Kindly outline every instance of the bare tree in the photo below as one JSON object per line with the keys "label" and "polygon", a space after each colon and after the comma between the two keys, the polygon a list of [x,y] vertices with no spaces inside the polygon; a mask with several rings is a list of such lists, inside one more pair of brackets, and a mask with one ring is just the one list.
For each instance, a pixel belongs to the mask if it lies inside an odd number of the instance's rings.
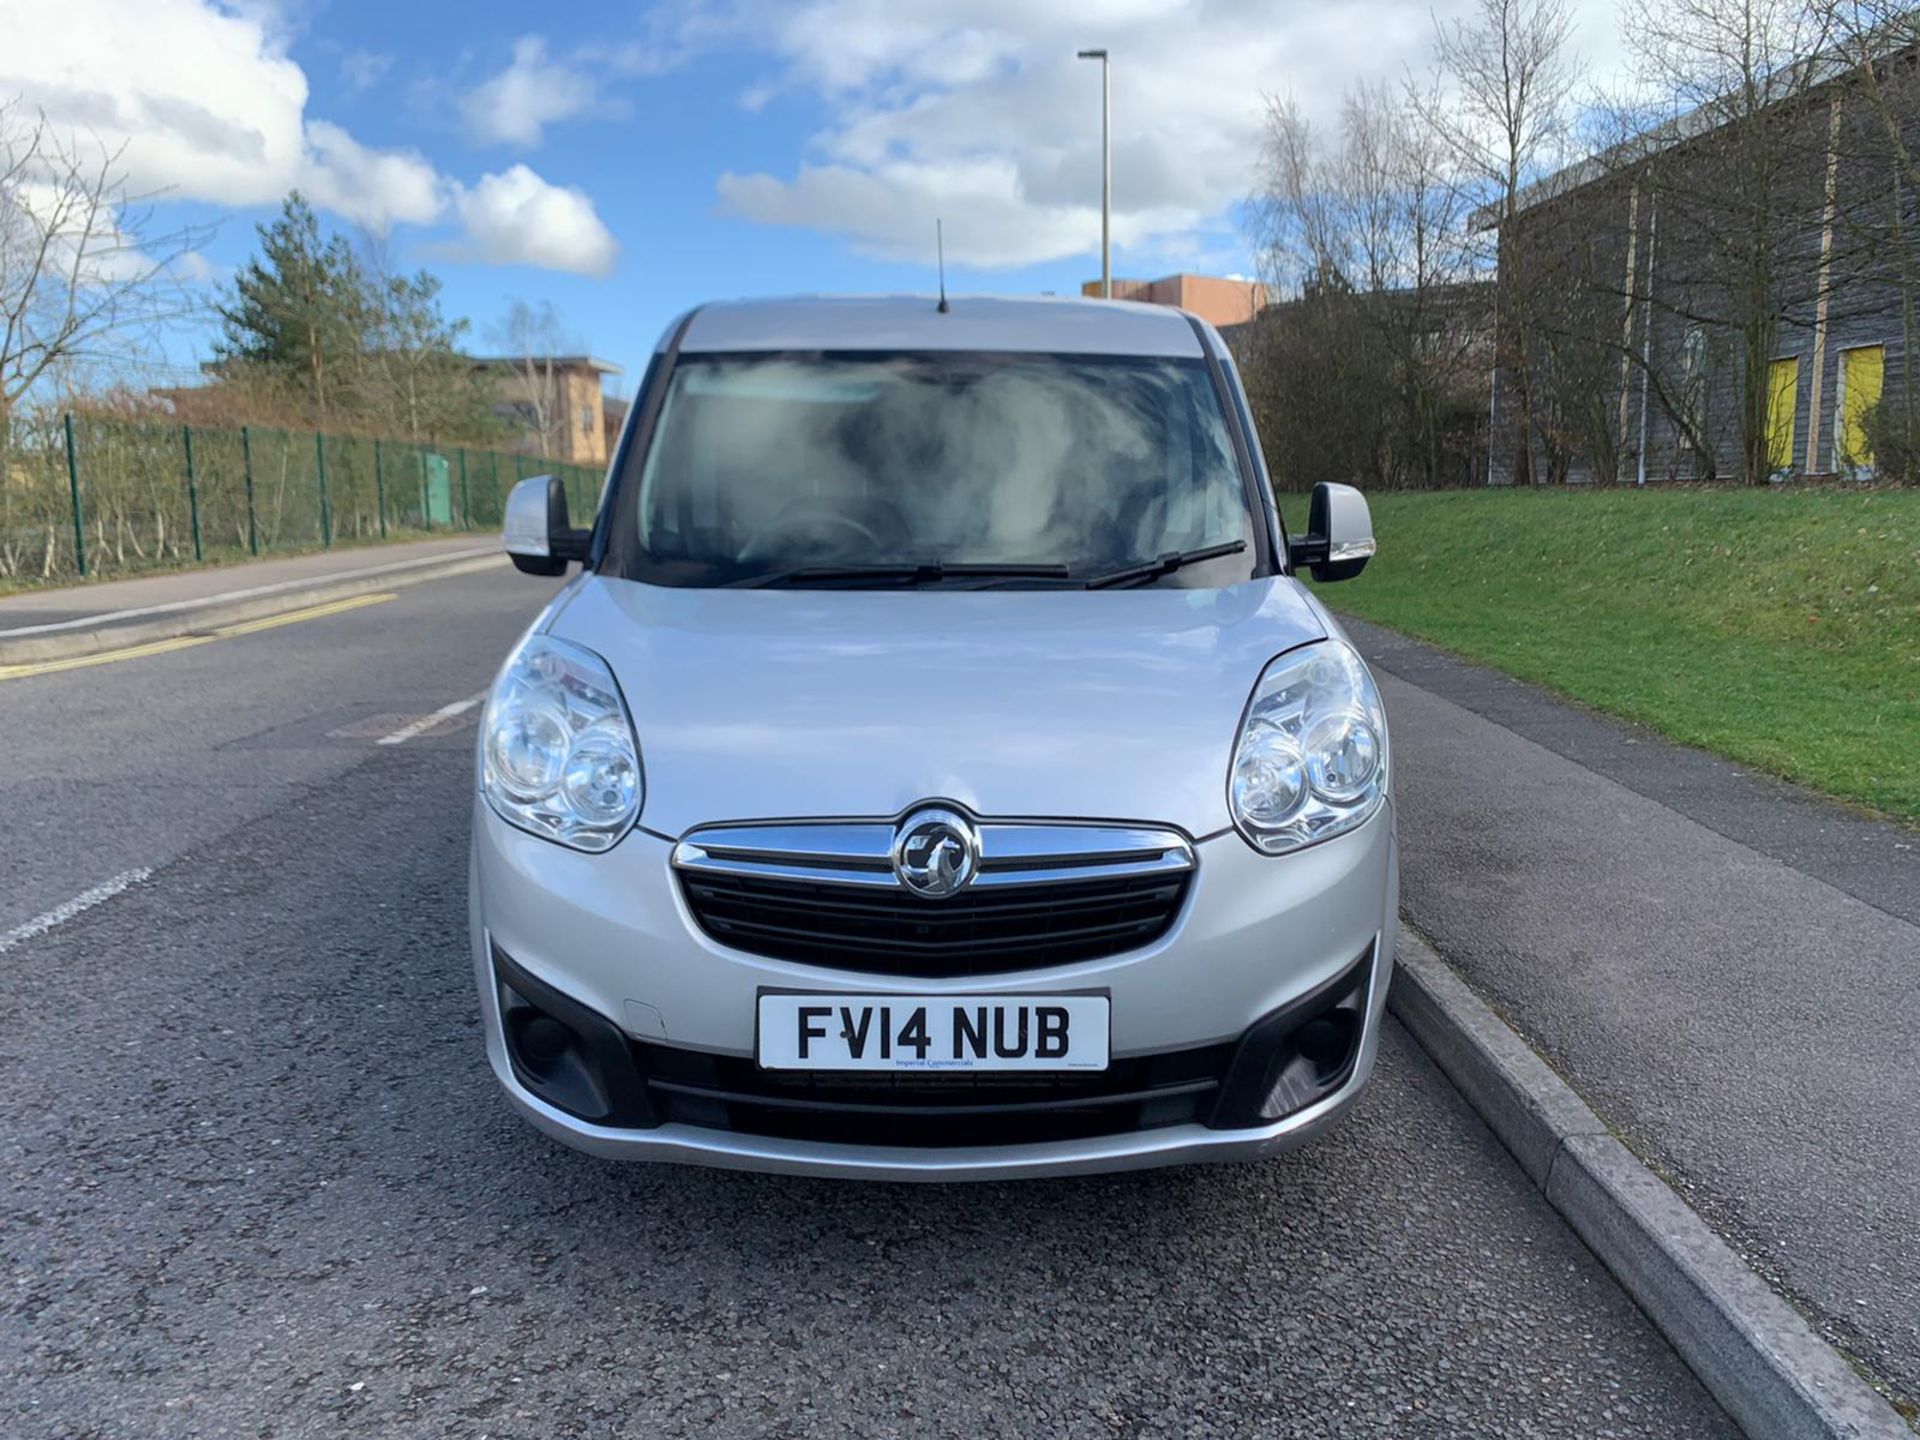
{"label": "bare tree", "polygon": [[1810,330],[1824,317],[1831,300],[1830,108],[1813,93],[1836,77],[1827,18],[1808,0],[1628,0],[1623,23],[1641,94],[1659,95],[1670,118],[1652,125],[1645,105],[1615,105],[1615,126],[1634,137],[1610,148],[1610,164],[1638,184],[1647,206],[1646,258],[1627,290],[1631,304],[1647,313],[1638,362],[1667,414],[1683,428],[1696,419],[1680,399],[1686,377],[1673,374],[1682,346],[1659,342],[1659,316],[1670,317],[1669,335],[1696,329],[1731,368],[1734,431],[1744,479],[1763,483],[1781,458],[1772,454],[1772,363],[1786,330]]}
{"label": "bare tree", "polygon": [[[1426,93],[1413,92],[1419,113],[1432,132],[1446,143],[1481,212],[1476,233],[1491,237],[1506,236],[1522,205],[1525,189],[1565,158],[1579,64],[1571,45],[1572,21],[1566,0],[1480,0],[1470,15],[1437,26],[1436,62],[1441,84]],[[1534,341],[1536,302],[1551,283],[1523,254],[1512,250],[1490,257],[1497,267],[1497,367],[1511,386],[1515,409],[1516,481],[1530,483],[1536,443],[1543,437],[1536,414]]]}
{"label": "bare tree", "polygon": [[541,454],[560,454],[559,439],[568,418],[564,382],[555,361],[569,349],[569,338],[551,301],[532,304],[522,299],[514,299],[504,319],[489,328],[489,337],[512,367],[520,404],[524,407],[529,426],[537,435]]}
{"label": "bare tree", "polygon": [[39,112],[29,112],[17,101],[0,104],[0,422],[44,378],[69,365],[94,357],[109,335],[122,345],[127,331],[157,326],[193,308],[188,289],[177,281],[176,268],[198,232],[151,233],[141,197],[131,194],[121,164],[123,149],[106,147],[88,136],[60,132]]}
{"label": "bare tree", "polygon": [[1885,141],[1888,156],[1902,181],[1911,189],[1920,190],[1920,156],[1909,128],[1920,115],[1914,100],[1916,56],[1920,54],[1920,7],[1907,0],[1818,0],[1818,24],[1856,68],[1855,80]]}
{"label": "bare tree", "polygon": [[1460,243],[1462,193],[1447,169],[1447,155],[1404,94],[1378,83],[1357,86],[1345,97],[1336,129],[1322,136],[1288,100],[1270,99],[1261,189],[1253,200],[1263,261],[1275,293],[1288,298],[1257,328],[1247,365],[1271,440],[1273,468],[1284,485],[1332,474],[1384,483],[1437,484],[1447,464],[1450,425],[1460,408],[1470,334],[1459,284],[1469,268]]}
{"label": "bare tree", "polygon": [[[1846,154],[1835,159],[1849,170],[1853,186],[1882,191],[1879,204],[1858,211],[1841,209],[1840,219],[1863,231],[1867,263],[1856,268],[1890,286],[1900,315],[1904,354],[1913,355],[1920,340],[1920,159],[1920,9],[1906,0],[1820,0],[1823,20],[1852,67],[1852,97],[1859,99],[1848,115]],[[1872,457],[1881,471],[1912,482],[1920,476],[1920,366],[1902,364],[1899,395],[1885,397],[1868,419]]]}
{"label": "bare tree", "polygon": [[1479,0],[1474,13],[1437,27],[1436,62],[1447,88],[1421,103],[1421,112],[1445,140],[1501,218],[1512,216],[1524,187],[1562,157],[1569,137],[1579,60],[1571,48],[1572,21],[1566,0]]}
{"label": "bare tree", "polygon": [[425,270],[409,274],[399,270],[386,236],[363,231],[360,246],[360,265],[366,281],[367,336],[361,352],[362,374],[356,377],[364,420],[380,433],[417,442],[482,437],[499,423],[491,411],[491,387],[460,350],[471,325],[464,318],[448,319],[441,308],[441,281]]}

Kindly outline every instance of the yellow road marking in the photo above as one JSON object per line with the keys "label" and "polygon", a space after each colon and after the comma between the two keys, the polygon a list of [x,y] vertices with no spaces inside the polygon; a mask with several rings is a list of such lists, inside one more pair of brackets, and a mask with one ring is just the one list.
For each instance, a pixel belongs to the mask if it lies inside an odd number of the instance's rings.
{"label": "yellow road marking", "polygon": [[175,637],[107,652],[58,660],[0,667],[0,680],[4,680],[60,672],[123,660],[167,653],[209,643],[213,637],[209,635]]}
{"label": "yellow road marking", "polygon": [[278,627],[321,618],[395,599],[394,593],[380,593],[347,598],[256,620],[220,627],[206,634],[174,637],[84,656],[0,667],[0,681],[43,675],[173,652],[209,643],[217,639],[232,638]]}
{"label": "yellow road marking", "polygon": [[316,619],[392,600],[398,597],[392,592],[352,597],[278,615],[219,628],[212,632],[212,637],[223,638],[248,634],[308,620]]}

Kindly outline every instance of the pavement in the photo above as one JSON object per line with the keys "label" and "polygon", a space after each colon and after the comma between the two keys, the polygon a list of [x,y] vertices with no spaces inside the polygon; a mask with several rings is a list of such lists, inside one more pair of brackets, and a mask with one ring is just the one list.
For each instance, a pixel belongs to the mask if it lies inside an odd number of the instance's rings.
{"label": "pavement", "polygon": [[1635,1152],[1669,1180],[1759,1270],[1913,1414],[1920,1397],[1920,835],[1590,712],[1377,627],[1346,622],[1380,679],[1393,726],[1405,913],[1439,953],[1547,1058]]}
{"label": "pavement", "polygon": [[0,665],[64,658],[177,635],[203,632],[212,626],[274,614],[304,605],[435,576],[447,569],[499,560],[498,537],[463,531],[445,538],[339,549],[0,595]]}
{"label": "pavement", "polygon": [[[525,1436],[1031,1433],[1093,1435],[1729,1436],[1732,1425],[1421,1050],[1390,1023],[1375,1082],[1349,1120],[1316,1144],[1268,1164],[1001,1186],[896,1188],[603,1163],[555,1146],[510,1116],[483,1061],[464,933],[464,851],[473,710],[419,723],[478,692],[552,584],[490,571],[413,586],[387,601],[162,654],[0,682],[9,763],[0,779],[0,1029],[0,1433],[29,1437],[423,1434]],[[125,887],[85,909],[60,908],[119,877]]]}

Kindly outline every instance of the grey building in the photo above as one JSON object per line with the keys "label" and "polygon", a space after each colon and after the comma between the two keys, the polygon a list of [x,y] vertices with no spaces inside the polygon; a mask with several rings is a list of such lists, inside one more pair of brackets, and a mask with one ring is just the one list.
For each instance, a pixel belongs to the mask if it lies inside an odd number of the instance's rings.
{"label": "grey building", "polygon": [[1762,89],[1693,111],[1541,181],[1520,196],[1513,215],[1482,220],[1499,228],[1500,292],[1487,481],[1649,482],[1873,473],[1876,437],[1903,426],[1915,407],[1907,361],[1920,263],[1920,220],[1909,161],[1890,140],[1888,117],[1920,143],[1920,92],[1911,49],[1877,61],[1872,77],[1832,56],[1816,57],[1770,77]]}

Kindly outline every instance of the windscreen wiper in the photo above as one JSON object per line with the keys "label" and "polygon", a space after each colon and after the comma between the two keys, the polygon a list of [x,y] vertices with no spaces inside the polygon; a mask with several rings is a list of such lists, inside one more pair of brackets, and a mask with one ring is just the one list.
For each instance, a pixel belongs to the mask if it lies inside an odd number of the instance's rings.
{"label": "windscreen wiper", "polygon": [[1081,582],[1085,588],[1104,588],[1141,584],[1161,577],[1189,565],[1246,551],[1247,541],[1241,539],[1185,551],[1165,553],[1154,559],[1088,577]]}
{"label": "windscreen wiper", "polygon": [[1016,564],[931,562],[912,563],[846,564],[822,564],[799,566],[734,580],[727,583],[735,587],[764,587],[788,584],[829,583],[839,581],[865,583],[878,587],[888,584],[929,585],[952,579],[1069,579],[1071,574],[1065,563]]}

